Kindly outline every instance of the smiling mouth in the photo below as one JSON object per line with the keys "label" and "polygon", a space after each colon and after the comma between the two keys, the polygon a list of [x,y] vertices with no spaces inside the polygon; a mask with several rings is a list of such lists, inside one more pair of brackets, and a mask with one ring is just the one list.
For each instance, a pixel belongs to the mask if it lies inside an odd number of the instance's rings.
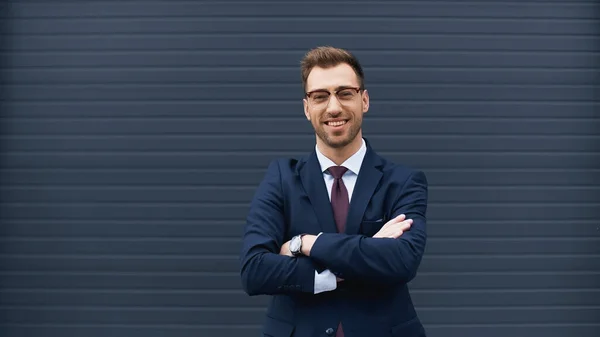
{"label": "smiling mouth", "polygon": [[345,120],[341,121],[330,121],[325,123],[326,125],[336,127],[341,126],[346,124],[348,122]]}

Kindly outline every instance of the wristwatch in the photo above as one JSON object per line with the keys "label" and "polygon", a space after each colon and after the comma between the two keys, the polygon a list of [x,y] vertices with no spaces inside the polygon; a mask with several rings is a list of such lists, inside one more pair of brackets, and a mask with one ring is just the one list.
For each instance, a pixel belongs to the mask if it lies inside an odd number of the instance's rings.
{"label": "wristwatch", "polygon": [[297,256],[302,255],[301,248],[302,250],[302,236],[306,234],[300,234],[295,236],[290,240],[290,246],[289,244],[290,252],[291,252],[293,256]]}

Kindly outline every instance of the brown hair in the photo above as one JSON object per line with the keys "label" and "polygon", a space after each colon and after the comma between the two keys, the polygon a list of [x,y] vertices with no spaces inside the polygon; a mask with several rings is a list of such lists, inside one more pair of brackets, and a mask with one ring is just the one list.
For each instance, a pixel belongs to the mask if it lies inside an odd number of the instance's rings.
{"label": "brown hair", "polygon": [[333,67],[343,63],[346,63],[352,67],[358,78],[360,88],[364,90],[364,74],[361,66],[357,58],[350,52],[344,49],[327,46],[320,46],[322,47],[317,47],[307,52],[301,62],[301,74],[303,89],[306,90],[306,85],[307,79],[312,69],[316,66],[324,68]]}

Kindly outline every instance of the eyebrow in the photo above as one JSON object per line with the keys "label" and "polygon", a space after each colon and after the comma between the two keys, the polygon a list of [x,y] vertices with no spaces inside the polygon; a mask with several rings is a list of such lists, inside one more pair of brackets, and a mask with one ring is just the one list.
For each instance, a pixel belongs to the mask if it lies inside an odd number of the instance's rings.
{"label": "eyebrow", "polygon": [[[337,91],[348,88],[353,88],[357,86],[351,85],[342,85],[335,88],[334,87],[334,91]],[[328,89],[324,88],[316,88],[318,89],[309,90],[306,92],[324,91],[328,91]]]}

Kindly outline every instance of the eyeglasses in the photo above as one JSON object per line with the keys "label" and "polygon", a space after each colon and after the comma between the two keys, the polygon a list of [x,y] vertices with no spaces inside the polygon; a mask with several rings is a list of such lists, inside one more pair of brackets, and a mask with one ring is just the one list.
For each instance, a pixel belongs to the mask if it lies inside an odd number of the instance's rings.
{"label": "eyeglasses", "polygon": [[[328,104],[332,93],[326,90],[314,90],[305,94],[307,98],[309,103],[315,107],[319,108],[324,107]],[[338,100],[342,105],[346,105],[350,103],[357,97],[359,93],[362,89],[358,87],[343,87],[333,92]]]}

